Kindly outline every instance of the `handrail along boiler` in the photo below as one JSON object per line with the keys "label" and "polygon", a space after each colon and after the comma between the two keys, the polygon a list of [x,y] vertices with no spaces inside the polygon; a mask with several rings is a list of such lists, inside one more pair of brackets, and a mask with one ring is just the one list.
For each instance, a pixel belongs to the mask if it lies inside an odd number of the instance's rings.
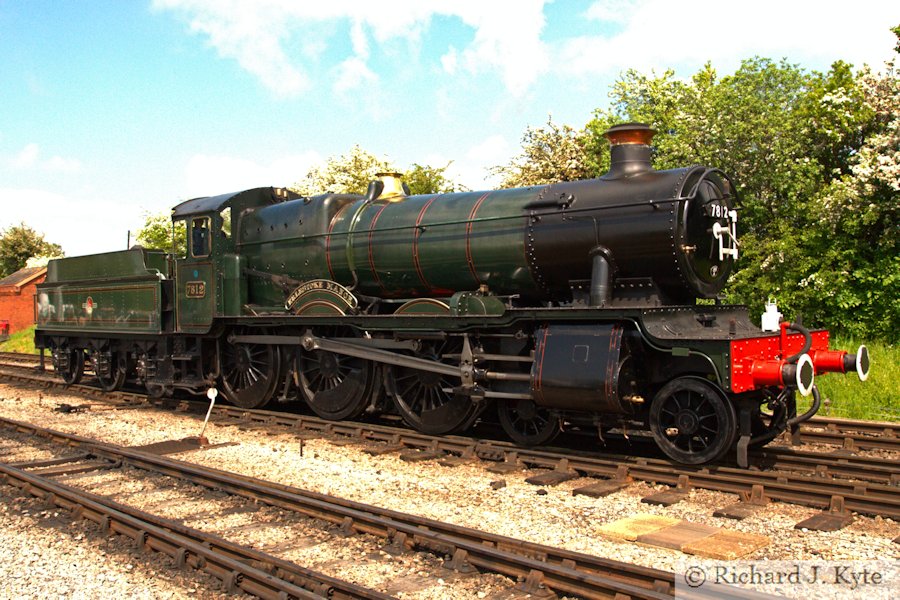
{"label": "handrail along boiler", "polygon": [[[664,453],[677,461],[699,464],[736,452],[739,464],[747,464],[747,447],[764,444],[818,409],[817,373],[855,371],[865,380],[870,363],[865,346],[853,354],[828,348],[828,331],[808,331],[799,323],[778,323],[763,332],[750,322],[746,307],[720,304],[717,298],[739,255],[737,198],[733,183],[719,169],[697,166],[660,171],[650,167],[652,128],[634,122],[610,128],[611,169],[600,179],[480,192],[412,195],[393,173],[371,183],[367,195],[329,194],[304,198],[288,190],[262,188],[190,200],[173,208],[173,223],[186,231],[189,243],[185,257],[139,249],[52,261],[36,297],[36,345],[52,352],[53,364],[67,382],[79,381],[87,362],[104,389],[115,389],[132,377],[157,396],[181,387],[198,393],[217,385],[231,403],[254,408],[272,401],[300,400],[325,419],[352,419],[368,412],[394,411],[417,430],[436,434],[462,431],[479,419],[495,417],[513,440],[521,444],[549,443],[563,428],[648,430]],[[813,409],[798,417],[795,391],[814,395]]]}

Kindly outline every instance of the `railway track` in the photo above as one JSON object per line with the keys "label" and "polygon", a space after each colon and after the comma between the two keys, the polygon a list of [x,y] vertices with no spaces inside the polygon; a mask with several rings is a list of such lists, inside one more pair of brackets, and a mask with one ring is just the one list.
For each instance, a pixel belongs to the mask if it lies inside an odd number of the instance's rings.
{"label": "railway track", "polygon": [[674,574],[663,571],[527,542],[273,483],[183,462],[137,449],[125,448],[2,418],[0,424],[5,430],[33,435],[60,446],[63,456],[56,459],[0,466],[4,480],[54,505],[73,510],[108,530],[128,536],[140,546],[168,554],[179,563],[201,568],[222,580],[229,589],[240,589],[261,597],[336,597],[382,598],[387,596],[313,573],[286,562],[179,525],[53,481],[41,472],[57,475],[129,467],[186,481],[322,521],[345,534],[369,534],[383,540],[397,552],[416,549],[450,557],[446,567],[466,572],[470,568],[501,574],[520,582],[517,589],[540,596],[550,591],[585,598],[633,598],[666,599],[674,594]]}
{"label": "railway track", "polygon": [[[755,468],[749,470],[723,465],[699,467],[674,464],[668,460],[545,448],[521,448],[507,442],[452,436],[431,436],[401,428],[366,423],[334,422],[303,415],[263,410],[248,410],[218,404],[213,414],[218,423],[250,428],[276,428],[316,435],[345,437],[364,445],[381,445],[373,452],[410,451],[419,454],[412,459],[431,458],[479,459],[492,463],[491,468],[502,470],[538,469],[549,473],[538,473],[534,480],[537,484],[550,485],[579,476],[594,477],[604,489],[616,490],[635,480],[672,486],[680,492],[693,487],[737,494],[750,502],[765,499],[807,506],[836,513],[851,512],[900,520],[900,461],[888,458],[868,457],[842,453],[819,453],[772,447],[754,455]],[[4,377],[26,381],[40,380],[46,385],[63,385],[57,380],[32,371],[15,374],[1,373]],[[146,396],[119,392],[115,397],[127,405],[146,402]],[[83,385],[71,387],[99,398],[110,397],[98,389]],[[205,411],[206,403],[197,403],[195,410]]]}
{"label": "railway track", "polygon": [[[900,452],[900,423],[870,421],[816,416],[801,425],[799,442],[806,444],[815,444],[841,447],[848,450],[879,450]],[[39,363],[39,355],[5,352],[0,352],[0,366],[21,367],[37,367]],[[52,369],[49,359],[44,362],[47,369]],[[86,364],[88,371],[90,365]]]}
{"label": "railway track", "polygon": [[95,523],[106,533],[115,533],[133,540],[137,549],[150,550],[168,555],[177,567],[188,566],[205,572],[219,579],[228,593],[245,592],[264,599],[296,598],[313,600],[328,597],[345,599],[358,598],[387,600],[390,596],[308,570],[270,555],[231,543],[223,539],[79,489],[53,481],[50,477],[37,475],[26,470],[60,466],[72,461],[65,459],[17,465],[0,464],[0,483],[12,485],[31,495],[42,499],[50,506],[68,510],[78,517]]}

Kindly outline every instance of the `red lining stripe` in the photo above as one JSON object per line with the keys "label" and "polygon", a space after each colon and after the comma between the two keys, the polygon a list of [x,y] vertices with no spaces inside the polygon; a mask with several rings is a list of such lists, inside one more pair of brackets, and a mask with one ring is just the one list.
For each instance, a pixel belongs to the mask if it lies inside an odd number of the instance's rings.
{"label": "red lining stripe", "polygon": [[421,282],[425,288],[431,290],[432,288],[430,284],[426,279],[422,270],[419,258],[418,247],[419,238],[421,234],[421,229],[419,228],[427,210],[437,197],[431,197],[424,205],[420,211],[415,224],[415,230],[413,244],[413,255],[414,265]]}
{"label": "red lining stripe", "polygon": [[336,281],[336,278],[331,261],[330,254],[330,246],[332,233],[333,229],[338,221],[340,216],[352,203],[348,203],[340,208],[332,219],[327,231],[327,234],[325,240],[325,251],[326,263],[329,274],[332,281]]}
{"label": "red lining stripe", "polygon": [[370,268],[375,281],[381,290],[385,290],[384,286],[378,276],[376,271],[372,243],[376,224],[380,216],[389,204],[384,204],[376,214],[373,219],[369,227],[368,246],[368,255]]}
{"label": "red lining stripe", "polygon": [[472,255],[470,242],[470,238],[474,224],[473,221],[478,210],[483,202],[490,194],[489,192],[482,195],[476,202],[470,212],[466,226],[466,259],[472,275],[476,282],[479,286],[483,283],[478,276]]}

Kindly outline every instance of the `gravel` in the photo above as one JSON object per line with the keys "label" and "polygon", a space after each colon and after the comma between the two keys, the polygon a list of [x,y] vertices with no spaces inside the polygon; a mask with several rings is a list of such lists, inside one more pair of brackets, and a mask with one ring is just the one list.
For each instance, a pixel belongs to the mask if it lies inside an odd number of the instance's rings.
{"label": "gravel", "polygon": [[[618,519],[639,514],[662,515],[771,537],[771,544],[744,558],[753,559],[867,560],[900,558],[900,545],[891,542],[900,534],[900,525],[889,519],[858,517],[852,525],[838,532],[804,532],[793,528],[795,523],[818,512],[812,509],[772,502],[744,522],[712,517],[712,510],[739,500],[735,495],[693,489],[687,500],[669,507],[645,505],[639,499],[666,487],[637,483],[601,500],[570,493],[591,480],[577,478],[552,488],[538,488],[523,481],[534,471],[513,472],[498,478],[477,461],[454,467],[442,467],[435,462],[406,463],[396,455],[369,456],[357,445],[334,444],[322,438],[301,441],[289,434],[270,434],[211,424],[205,433],[212,443],[233,442],[239,444],[177,455],[179,459],[405,512],[539,543],[673,571],[685,555],[676,551],[602,538],[598,527]],[[61,403],[82,404],[89,402],[61,391],[42,391],[20,384],[0,384],[0,415],[122,445],[138,445],[199,435],[203,418],[181,413],[146,410],[112,410],[96,401],[86,412],[64,414],[51,410]],[[58,559],[25,553],[34,563],[22,562],[13,551],[0,567],[4,595],[44,596],[44,588],[76,590],[85,597],[96,597],[92,590],[103,589],[105,598],[116,594],[121,576],[117,560],[89,552],[90,545],[52,529],[48,533],[77,564],[71,571],[110,570],[99,589],[99,574],[77,583],[53,572]],[[399,559],[373,558],[367,570],[356,560],[348,544],[347,551],[318,561],[317,567],[328,564],[338,576],[355,578],[362,585],[375,585],[404,598],[448,597],[437,590],[414,590],[416,578],[395,580],[399,571],[411,575],[433,568],[433,559],[401,558],[409,562],[392,571],[395,581],[387,582],[379,567]],[[2,551],[20,545],[48,546],[41,536],[48,532],[17,513],[9,515],[9,500],[3,499]],[[289,544],[278,524],[270,528],[240,530],[243,520],[230,515],[214,517],[256,546]],[[304,564],[315,557],[314,533],[308,532],[284,556]],[[139,480],[114,493],[127,494],[129,504],[142,496]],[[202,494],[196,505],[172,507],[186,517],[211,500]],[[483,598],[491,593],[475,584],[457,597]],[[6,455],[10,442],[0,441],[0,460],[32,460]],[[155,579],[152,571],[131,563],[134,576]],[[43,564],[52,577],[33,575],[36,564]],[[13,571],[21,575],[17,579],[4,576]],[[190,584],[176,586],[183,594]],[[92,490],[103,494],[102,486]]]}

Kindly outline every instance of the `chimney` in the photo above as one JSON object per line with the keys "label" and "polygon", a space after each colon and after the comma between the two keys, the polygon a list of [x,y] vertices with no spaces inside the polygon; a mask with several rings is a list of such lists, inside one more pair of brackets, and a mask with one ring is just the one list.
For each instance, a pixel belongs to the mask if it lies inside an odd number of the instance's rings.
{"label": "chimney", "polygon": [[640,123],[624,123],[612,127],[604,133],[610,143],[610,170],[600,179],[616,179],[632,176],[652,170],[651,161],[651,141],[656,131],[646,124]]}

